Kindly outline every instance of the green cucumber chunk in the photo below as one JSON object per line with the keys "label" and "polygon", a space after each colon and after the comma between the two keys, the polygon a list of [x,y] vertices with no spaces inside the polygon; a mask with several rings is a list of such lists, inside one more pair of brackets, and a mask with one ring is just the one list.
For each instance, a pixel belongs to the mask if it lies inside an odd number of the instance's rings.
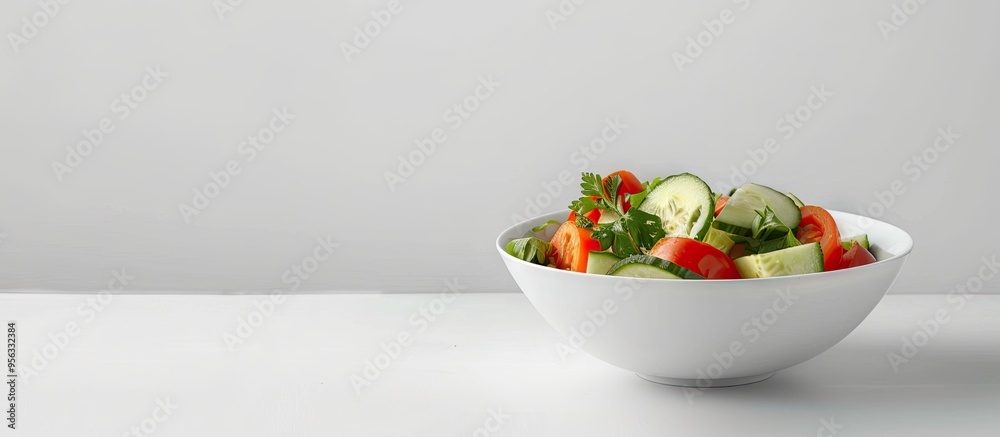
{"label": "green cucumber chunk", "polygon": [[600,209],[601,214],[597,224],[602,225],[609,224],[613,223],[621,217],[615,211],[611,210],[604,209]]}
{"label": "green cucumber chunk", "polygon": [[804,245],[792,247],[762,254],[750,255],[738,258],[734,261],[739,272],[743,278],[764,278],[822,272],[824,264],[823,254],[819,243],[810,243]]}
{"label": "green cucumber chunk", "polygon": [[643,278],[676,279],[704,279],[703,277],[687,269],[665,260],[649,255],[632,255],[616,263],[608,272],[609,275]]}
{"label": "green cucumber chunk", "polygon": [[606,275],[613,266],[622,259],[610,252],[600,251],[591,251],[588,256],[587,273]]}
{"label": "green cucumber chunk", "polygon": [[858,242],[860,246],[867,250],[870,250],[870,246],[867,234],[862,234],[857,236],[846,238],[842,240],[842,244],[845,250],[849,250],[854,242]]}
{"label": "green cucumber chunk", "polygon": [[727,255],[735,243],[728,233],[719,229],[713,227],[708,230],[704,242],[709,244],[718,249]]}
{"label": "green cucumber chunk", "polygon": [[719,229],[737,235],[750,236],[754,220],[758,217],[757,211],[763,211],[766,207],[770,207],[781,222],[791,229],[796,228],[801,220],[801,212],[792,199],[781,193],[768,187],[751,183],[747,183],[737,190],[731,197],[716,219],[714,226]]}
{"label": "green cucumber chunk", "polygon": [[713,219],[715,199],[711,190],[705,182],[696,176],[686,173],[667,177],[649,193],[638,207],[642,211],[660,217],[663,228],[667,237],[688,237],[701,241],[707,233]]}
{"label": "green cucumber chunk", "polygon": [[800,208],[804,206],[804,203],[796,196],[790,192],[786,193],[786,195],[792,200],[794,204]]}

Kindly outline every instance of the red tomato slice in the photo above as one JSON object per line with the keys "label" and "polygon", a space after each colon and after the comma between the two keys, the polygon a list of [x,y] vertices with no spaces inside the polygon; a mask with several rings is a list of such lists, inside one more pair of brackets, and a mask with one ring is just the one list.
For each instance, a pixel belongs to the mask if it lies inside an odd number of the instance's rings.
{"label": "red tomato slice", "polygon": [[[594,223],[597,224],[601,216],[601,210],[596,208],[587,213],[583,215]],[[576,211],[571,211],[566,221],[575,222],[577,215]]]}
{"label": "red tomato slice", "polygon": [[[596,224],[601,216],[601,212],[599,209],[595,209],[585,214],[585,218],[586,217]],[[575,211],[571,211],[566,221],[575,222],[577,215]],[[596,196],[590,196],[590,198],[594,200],[598,200],[600,198]]]}
{"label": "red tomato slice", "polygon": [[602,184],[609,178],[616,175],[620,177],[622,181],[619,188],[617,195],[621,195],[622,193],[633,194],[643,191],[643,187],[641,181],[632,173],[626,170],[619,170],[608,175],[602,180]]}
{"label": "red tomato slice", "polygon": [[824,271],[838,270],[843,256],[843,248],[840,235],[835,221],[828,211],[818,206],[807,205],[800,208],[802,217],[796,237],[803,244],[819,241],[824,255]]}
{"label": "red tomato slice", "polygon": [[708,279],[737,279],[741,278],[733,261],[724,253],[709,244],[688,238],[678,237],[667,237],[658,241],[648,254],[667,260],[688,269]]}
{"label": "red tomato slice", "polygon": [[740,257],[744,255],[746,251],[746,247],[742,244],[738,243],[733,245],[728,254],[731,259],[735,259]]}
{"label": "red tomato slice", "polygon": [[620,170],[610,174],[602,179],[602,185],[612,176],[618,175],[621,179],[621,183],[615,196],[616,202],[620,202],[624,212],[627,212],[630,208],[630,202],[623,199],[625,194],[635,194],[643,191],[643,187],[641,181],[632,173],[626,170]]}
{"label": "red tomato slice", "polygon": [[869,264],[876,262],[875,257],[867,250],[855,241],[850,248],[844,253],[841,261],[840,268],[849,268]]}
{"label": "red tomato slice", "polygon": [[601,251],[600,242],[591,237],[591,231],[577,227],[573,221],[567,221],[560,226],[550,241],[550,246],[553,251],[554,263],[558,269],[567,269],[578,272],[586,272],[589,255],[591,251]]}
{"label": "red tomato slice", "polygon": [[728,196],[722,196],[717,200],[714,211],[714,216],[717,217],[720,213],[727,203],[730,197]]}

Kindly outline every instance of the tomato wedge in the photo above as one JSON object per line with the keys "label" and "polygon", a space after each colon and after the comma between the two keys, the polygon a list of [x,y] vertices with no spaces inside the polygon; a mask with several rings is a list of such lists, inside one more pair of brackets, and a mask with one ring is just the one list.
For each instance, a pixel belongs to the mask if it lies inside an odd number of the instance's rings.
{"label": "tomato wedge", "polygon": [[[601,212],[600,209],[595,209],[583,215],[594,223],[597,224],[601,216]],[[576,211],[571,211],[566,221],[575,222],[577,215]],[[599,198],[595,196],[591,196],[592,200],[596,200]]]}
{"label": "tomato wedge", "polygon": [[586,272],[589,255],[590,251],[601,251],[601,244],[591,237],[591,231],[577,227],[573,221],[567,221],[560,226],[550,241],[550,246],[553,251],[552,255],[557,269],[567,269],[577,272]]}
{"label": "tomato wedge", "polygon": [[744,244],[737,243],[733,245],[728,254],[731,259],[735,259],[743,256],[746,252],[746,248]]}
{"label": "tomato wedge", "polygon": [[741,278],[734,262],[724,253],[707,243],[688,238],[678,237],[667,237],[658,241],[650,251],[649,255],[664,259],[694,272],[708,279],[737,279]]}
{"label": "tomato wedge", "polygon": [[876,262],[876,258],[856,241],[852,244],[851,248],[844,252],[841,262],[840,268],[849,268],[869,264]]}
{"label": "tomato wedge", "polygon": [[630,207],[630,203],[626,200],[623,199],[625,194],[635,194],[644,190],[641,182],[632,172],[625,170],[620,170],[610,174],[602,179],[602,186],[611,177],[616,175],[621,178],[621,183],[615,196],[616,202],[620,202],[622,205],[622,211],[627,212]]}
{"label": "tomato wedge", "polygon": [[[587,218],[592,222],[596,224],[599,220],[601,216],[601,212],[600,209],[594,209],[583,215]],[[577,215],[576,211],[571,211],[567,219],[567,221],[575,222]]]}
{"label": "tomato wedge", "polygon": [[840,268],[843,252],[843,247],[840,234],[835,221],[828,211],[818,206],[807,205],[800,208],[802,217],[796,237],[802,244],[816,242],[820,243],[824,256],[824,271],[830,271]]}
{"label": "tomato wedge", "polygon": [[716,203],[714,211],[714,216],[717,217],[725,206],[730,198],[729,196],[720,196]]}
{"label": "tomato wedge", "polygon": [[610,174],[603,179],[602,184],[611,177],[616,175],[620,177],[622,181],[619,187],[617,195],[621,195],[622,193],[633,194],[643,191],[643,187],[641,182],[632,172],[625,170],[620,170]]}

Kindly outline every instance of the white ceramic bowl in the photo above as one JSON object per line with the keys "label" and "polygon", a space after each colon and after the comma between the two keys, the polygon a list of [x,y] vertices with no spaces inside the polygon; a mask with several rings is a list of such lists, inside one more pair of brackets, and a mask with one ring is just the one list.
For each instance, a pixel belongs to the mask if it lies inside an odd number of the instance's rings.
{"label": "white ceramic bowl", "polygon": [[912,248],[912,239],[905,231],[886,223],[843,212],[831,211],[844,237],[867,233],[878,261],[869,265],[836,271],[775,278],[727,280],[680,280],[627,278],[571,272],[528,263],[508,255],[503,247],[512,239],[530,235],[530,229],[548,220],[565,220],[566,212],[554,213],[531,219],[508,228],[498,237],[497,248],[512,277],[543,318],[567,339],[564,346],[581,349],[597,358],[655,382],[682,386],[715,387],[745,384],[764,380],[775,372],[809,360],[835,345],[857,327],[868,315],[893,284]]}

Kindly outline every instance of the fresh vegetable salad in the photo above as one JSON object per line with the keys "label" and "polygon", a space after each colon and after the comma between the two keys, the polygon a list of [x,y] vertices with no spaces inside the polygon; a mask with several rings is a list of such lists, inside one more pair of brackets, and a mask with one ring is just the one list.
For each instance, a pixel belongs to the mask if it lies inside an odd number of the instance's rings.
{"label": "fresh vegetable salad", "polygon": [[549,241],[534,237],[514,239],[505,246],[509,254],[525,261],[560,269],[603,275],[674,279],[731,279],[776,277],[843,269],[876,262],[865,234],[843,239],[831,214],[822,207],[803,204],[796,196],[750,182],[726,195],[714,193],[702,179],[687,173],[641,182],[632,172],[621,170],[604,177],[591,173],[582,174],[582,196],[571,203],[569,215],[564,222],[550,221],[531,230],[538,233],[548,226],[559,226]]}

